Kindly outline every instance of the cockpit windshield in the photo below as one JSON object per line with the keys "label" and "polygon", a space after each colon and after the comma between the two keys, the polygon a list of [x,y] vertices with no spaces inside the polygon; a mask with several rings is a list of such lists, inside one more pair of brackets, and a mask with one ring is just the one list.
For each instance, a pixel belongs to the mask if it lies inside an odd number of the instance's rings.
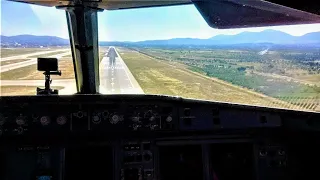
{"label": "cockpit windshield", "polygon": [[[300,24],[296,25],[223,30],[210,28],[193,5],[181,5],[183,6],[161,7],[98,12],[98,18],[100,94],[157,94],[216,101],[309,111],[320,111],[320,24]],[[60,90],[60,94],[72,94],[76,92],[75,77],[65,12],[51,7],[44,7],[1,0],[1,48],[0,89],[1,96],[16,95],[36,95],[36,87],[44,86],[44,75],[36,70],[37,57],[57,57],[62,75],[52,77],[52,87]]]}

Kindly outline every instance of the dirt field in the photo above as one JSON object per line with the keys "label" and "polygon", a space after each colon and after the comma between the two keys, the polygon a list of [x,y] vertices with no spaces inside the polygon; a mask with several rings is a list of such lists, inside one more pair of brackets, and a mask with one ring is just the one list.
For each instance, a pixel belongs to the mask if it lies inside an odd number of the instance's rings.
{"label": "dirt field", "polygon": [[[0,86],[0,96],[8,96],[15,95],[13,96],[26,95],[36,95],[36,88],[38,87],[32,86]],[[63,88],[64,87],[52,87],[53,89],[57,89],[59,90]],[[41,88],[43,88],[42,86]]]}
{"label": "dirt field", "polygon": [[16,63],[26,61],[31,59],[15,59],[17,60],[13,60],[0,62],[0,66],[4,66],[5,65]]}
{"label": "dirt field", "polygon": [[51,56],[63,53],[68,52],[64,50],[62,51],[60,51],[48,53],[40,55],[30,56],[28,56],[28,58],[32,58],[45,57]]}
{"label": "dirt field", "polygon": [[316,74],[318,75],[303,75],[299,76],[299,79],[311,82],[319,86],[320,86],[320,74]]}
{"label": "dirt field", "polygon": [[[21,68],[16,69],[1,73],[0,75],[0,79],[5,80],[21,80],[26,79],[24,80],[30,79],[35,80],[40,79],[44,79],[44,76],[42,72],[37,71],[37,65],[35,64],[33,65],[32,65]],[[71,59],[69,58],[60,58],[59,63],[59,70],[63,71],[62,72],[62,76],[52,76],[52,79],[71,79],[75,77],[74,74],[73,63]]]}
{"label": "dirt field", "polygon": [[[1,58],[12,56],[27,54],[37,52],[44,51],[48,51],[60,49],[62,48],[1,48]],[[65,48],[67,47],[62,47]]]}
{"label": "dirt field", "polygon": [[161,94],[179,96],[189,98],[193,98],[228,102],[263,106],[267,106],[285,108],[289,107],[289,104],[283,102],[242,88],[236,87],[227,83],[212,79],[213,78],[205,78],[204,76],[188,71],[185,66],[178,63],[170,64],[166,62],[153,59],[150,57],[128,49],[118,48],[119,52],[121,56],[136,79],[146,94]]}
{"label": "dirt field", "polygon": [[47,51],[50,49],[42,48],[44,49],[38,48],[1,48],[1,58],[12,56],[21,55],[31,53],[42,51]]}
{"label": "dirt field", "polygon": [[[108,46],[102,46],[100,47],[99,48],[99,60],[101,61],[106,52],[109,48]],[[72,56],[71,54],[70,55],[66,55],[62,57],[64,58],[70,58],[71,60]]]}
{"label": "dirt field", "polygon": [[100,63],[102,59],[106,53],[109,48],[108,46],[100,46],[99,49],[99,57]]}

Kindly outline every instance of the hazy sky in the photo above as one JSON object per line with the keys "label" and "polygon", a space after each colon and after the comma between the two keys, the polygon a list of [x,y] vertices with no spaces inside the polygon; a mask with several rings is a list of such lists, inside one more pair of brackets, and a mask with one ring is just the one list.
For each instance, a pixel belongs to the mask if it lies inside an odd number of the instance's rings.
{"label": "hazy sky", "polygon": [[[100,12],[98,17],[99,21],[99,41],[135,41],[151,39],[165,39],[182,37],[203,38],[207,38],[221,34],[235,34],[247,31],[262,31],[266,29],[270,29],[279,30],[297,36],[312,32],[320,31],[320,24],[270,27],[223,30],[211,29],[206,23],[193,5],[188,5],[184,6],[179,6],[155,8],[135,9],[128,10],[108,11]],[[45,35],[49,35],[68,38],[67,28],[65,14],[64,10],[58,10],[54,8],[31,5],[13,2],[9,2],[1,0],[1,35],[6,35],[8,36],[22,34]]]}

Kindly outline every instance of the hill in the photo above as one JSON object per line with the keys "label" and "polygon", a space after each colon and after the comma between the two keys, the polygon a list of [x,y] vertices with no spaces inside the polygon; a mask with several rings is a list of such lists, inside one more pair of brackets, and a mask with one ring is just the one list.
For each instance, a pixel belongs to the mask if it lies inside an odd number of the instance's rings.
{"label": "hill", "polygon": [[[293,36],[289,34],[279,31],[271,30],[267,30],[260,32],[243,32],[239,34],[233,35],[218,35],[207,39],[189,38],[176,38],[164,40],[150,40],[135,42],[115,42],[99,41],[100,45],[138,45],[158,45],[162,46],[179,45],[226,45],[249,44],[262,44],[262,43],[282,45],[301,45],[316,44],[320,44],[320,32],[315,32],[306,34],[302,36]],[[45,36],[23,35],[19,35],[15,36],[1,36],[1,46],[48,46],[69,45],[69,40],[58,37],[52,36]]]}
{"label": "hill", "polygon": [[244,44],[268,43],[277,44],[282,44],[286,45],[291,44],[305,44],[316,43],[316,44],[320,43],[320,32],[309,33],[302,36],[293,36],[289,34],[280,31],[270,30],[266,30],[261,32],[244,32],[239,34],[233,35],[219,35],[212,37],[208,39],[202,39],[182,38],[163,40],[152,40],[136,42],[139,44],[152,45],[223,45]]}
{"label": "hill", "polygon": [[69,40],[58,37],[52,36],[44,36],[26,35],[19,35],[15,36],[1,36],[1,45],[4,46],[52,46],[67,45],[69,44]]}

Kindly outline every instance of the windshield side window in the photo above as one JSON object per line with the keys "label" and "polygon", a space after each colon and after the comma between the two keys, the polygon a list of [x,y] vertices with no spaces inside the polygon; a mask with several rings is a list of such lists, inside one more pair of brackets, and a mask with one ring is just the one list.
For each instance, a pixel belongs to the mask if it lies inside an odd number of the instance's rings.
{"label": "windshield side window", "polygon": [[265,27],[238,29],[214,29],[208,26],[196,8],[192,5],[139,9],[133,9],[117,11],[106,11],[99,13],[99,32],[101,65],[100,72],[100,81],[102,89],[109,94],[135,94],[140,93],[169,95],[190,98],[233,103],[311,111],[319,111],[320,79],[320,45],[319,36],[320,24],[317,24]]}
{"label": "windshield side window", "polygon": [[0,89],[1,96],[28,95],[36,95],[36,87],[43,88],[45,85],[43,72],[37,70],[37,58],[58,58],[58,69],[62,71],[62,76],[51,76],[53,80],[50,88],[60,90],[59,94],[71,94],[76,92],[75,83],[75,79],[69,41],[68,31],[65,16],[65,12],[52,7],[43,7],[39,6],[7,1],[1,1],[1,45],[0,76],[1,80]]}

